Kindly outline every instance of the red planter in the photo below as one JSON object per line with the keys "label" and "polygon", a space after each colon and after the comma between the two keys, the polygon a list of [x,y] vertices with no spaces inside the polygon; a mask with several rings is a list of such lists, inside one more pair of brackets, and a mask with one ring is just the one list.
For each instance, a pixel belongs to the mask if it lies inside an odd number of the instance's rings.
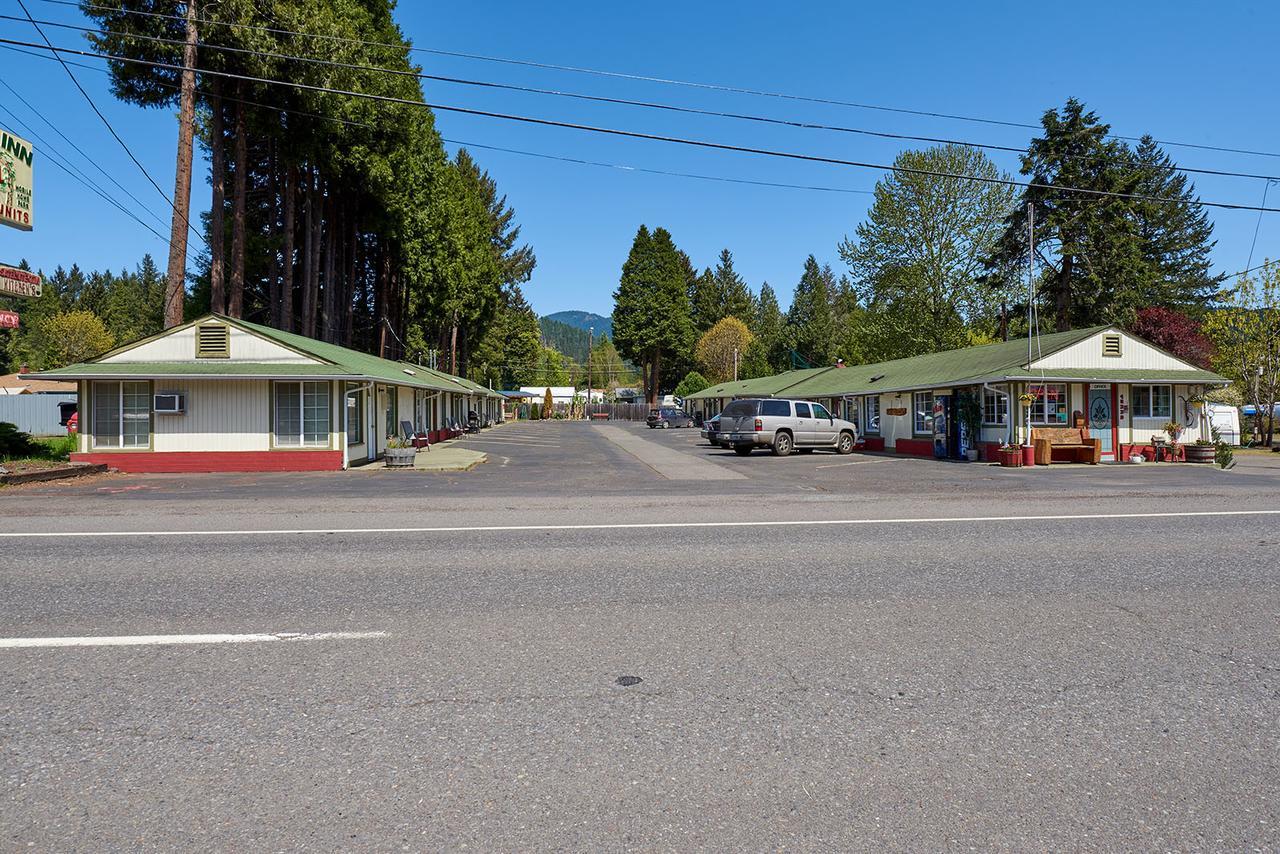
{"label": "red planter", "polygon": [[1021,467],[1023,463],[1023,457],[1020,448],[1012,449],[1001,449],[997,451],[997,456],[1002,467]]}

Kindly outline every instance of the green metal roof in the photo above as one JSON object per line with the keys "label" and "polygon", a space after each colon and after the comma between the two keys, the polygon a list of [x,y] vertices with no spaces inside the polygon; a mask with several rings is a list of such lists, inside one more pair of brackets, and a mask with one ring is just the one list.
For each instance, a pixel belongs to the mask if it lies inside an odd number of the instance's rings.
{"label": "green metal roof", "polygon": [[[421,366],[389,360],[305,336],[238,319],[212,314],[187,323],[184,327],[214,319],[228,324],[320,361],[325,364],[266,363],[202,360],[171,362],[112,362],[90,361],[32,375],[54,379],[80,379],[157,376],[176,377],[299,377],[346,378],[470,395],[482,391],[488,394],[488,390],[469,381]],[[140,341],[112,351],[109,355],[125,353]],[[173,330],[143,340],[153,340]]]}
{"label": "green metal roof", "polygon": [[248,377],[252,378],[279,377],[360,378],[341,366],[330,364],[220,362],[204,362],[90,362],[39,372],[40,377],[78,379],[161,376],[172,377],[216,377],[229,378]]}
{"label": "green metal roof", "polygon": [[[1047,378],[1080,380],[1145,381],[1199,383],[1226,383],[1225,379],[1211,372],[1192,368],[1184,370],[1128,369],[1029,369],[1027,340],[1019,339],[869,364],[838,368],[833,367],[783,373],[772,377],[712,387],[690,398],[710,398],[781,395],[816,398],[975,384],[994,381]],[[1034,357],[1035,361],[1115,327],[1104,325],[1041,336]]]}
{"label": "green metal roof", "polygon": [[721,383],[687,396],[686,400],[708,399],[751,396],[773,396],[800,382],[834,369],[828,367],[788,371],[778,375]]}

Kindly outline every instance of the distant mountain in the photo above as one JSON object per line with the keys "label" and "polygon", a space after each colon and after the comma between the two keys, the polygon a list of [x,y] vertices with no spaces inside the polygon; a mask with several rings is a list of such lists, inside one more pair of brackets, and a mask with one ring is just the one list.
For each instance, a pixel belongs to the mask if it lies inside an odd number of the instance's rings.
{"label": "distant mountain", "polygon": [[596,337],[604,336],[613,337],[612,318],[584,311],[562,311],[544,316],[548,319],[582,330],[594,329]]}
{"label": "distant mountain", "polygon": [[[540,319],[541,336],[545,344],[552,347],[579,363],[585,363],[589,346],[589,334],[586,329],[576,327],[552,318],[555,316],[547,316]],[[574,312],[564,312],[560,314],[585,314]]]}

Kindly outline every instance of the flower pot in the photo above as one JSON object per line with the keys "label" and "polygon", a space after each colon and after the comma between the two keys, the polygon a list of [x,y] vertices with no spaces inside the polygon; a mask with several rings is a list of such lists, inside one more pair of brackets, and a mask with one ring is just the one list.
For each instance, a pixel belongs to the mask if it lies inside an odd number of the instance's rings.
{"label": "flower pot", "polygon": [[1020,449],[1015,448],[1013,449],[1001,449],[997,452],[1001,467],[1021,467],[1023,458]]}
{"label": "flower pot", "polygon": [[1216,449],[1214,445],[1210,444],[1189,444],[1184,446],[1187,462],[1194,463],[1210,464],[1214,462]]}
{"label": "flower pot", "polygon": [[968,448],[966,451],[966,456],[969,462],[977,462],[980,456],[979,449],[975,448]]}
{"label": "flower pot", "polygon": [[1025,445],[1021,447],[1022,463],[1023,466],[1035,466],[1035,450],[1033,445]]}
{"label": "flower pot", "polygon": [[411,447],[409,448],[390,448],[385,451],[384,456],[384,462],[387,467],[412,467],[414,463],[417,450]]}

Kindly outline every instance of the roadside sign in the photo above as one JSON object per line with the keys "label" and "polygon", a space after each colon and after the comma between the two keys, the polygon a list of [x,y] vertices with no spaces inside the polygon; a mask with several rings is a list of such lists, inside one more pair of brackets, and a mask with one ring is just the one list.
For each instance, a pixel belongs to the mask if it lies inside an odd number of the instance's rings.
{"label": "roadside sign", "polygon": [[0,223],[29,232],[33,227],[33,172],[34,150],[30,143],[0,128]]}
{"label": "roadside sign", "polygon": [[38,298],[42,295],[42,280],[40,276],[32,272],[8,266],[0,265],[0,295],[19,297]]}
{"label": "roadside sign", "polygon": [[20,318],[18,314],[14,312],[0,310],[0,329],[15,329],[19,328],[19,322]]}

